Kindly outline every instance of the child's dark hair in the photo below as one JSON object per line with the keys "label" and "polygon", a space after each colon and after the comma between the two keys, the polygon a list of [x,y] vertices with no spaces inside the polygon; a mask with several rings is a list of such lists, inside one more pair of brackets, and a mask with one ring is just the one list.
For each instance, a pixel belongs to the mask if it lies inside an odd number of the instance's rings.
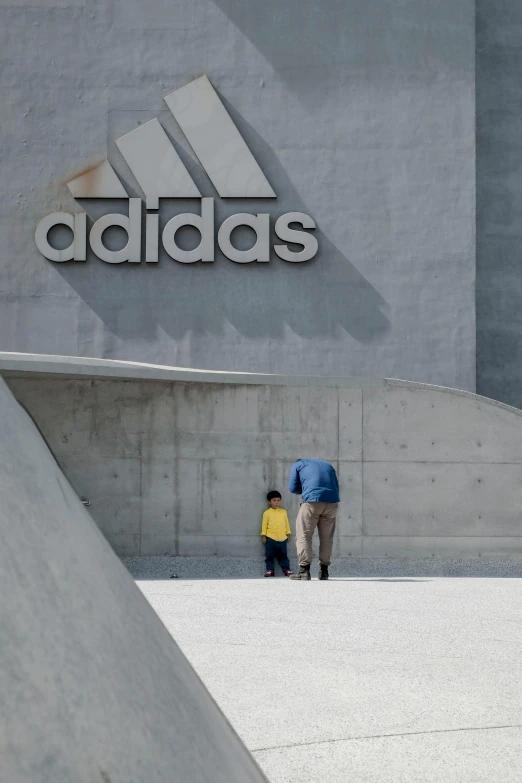
{"label": "child's dark hair", "polygon": [[277,498],[281,499],[281,494],[277,491],[274,490],[267,493],[267,500],[270,501],[275,498]]}

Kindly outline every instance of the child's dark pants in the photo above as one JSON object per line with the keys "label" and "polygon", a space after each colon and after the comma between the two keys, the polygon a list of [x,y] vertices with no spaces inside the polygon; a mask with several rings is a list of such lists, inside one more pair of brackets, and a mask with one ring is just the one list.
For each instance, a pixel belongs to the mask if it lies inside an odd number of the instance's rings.
{"label": "child's dark pants", "polygon": [[274,570],[274,561],[276,557],[283,571],[290,568],[287,552],[287,541],[277,541],[267,537],[265,548],[265,561],[267,570]]}

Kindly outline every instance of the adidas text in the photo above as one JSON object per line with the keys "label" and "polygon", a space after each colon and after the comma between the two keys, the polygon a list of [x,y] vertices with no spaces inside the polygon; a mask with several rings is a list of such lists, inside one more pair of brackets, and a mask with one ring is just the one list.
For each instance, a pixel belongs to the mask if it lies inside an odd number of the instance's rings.
{"label": "adidas text", "polygon": [[[223,255],[235,263],[270,262],[270,213],[239,213],[226,218],[215,234],[214,198],[201,198],[201,214],[184,213],[176,215],[167,222],[161,233],[161,241],[164,249],[171,258],[181,263],[214,262],[216,241]],[[89,244],[95,255],[104,262],[114,264],[126,262],[139,264],[142,260],[142,244],[144,248],[144,260],[148,263],[158,263],[160,242],[159,221],[158,214],[145,213],[143,244],[142,241],[143,217],[142,201],[138,198],[129,198],[129,216],[115,213],[105,215],[94,222],[89,232]],[[85,212],[73,214],[62,212],[56,212],[44,217],[37,226],[35,236],[36,245],[44,257],[53,262],[87,261],[87,216]],[[282,242],[302,246],[298,251],[290,250],[287,244],[274,244],[273,249],[278,257],[289,262],[302,262],[310,260],[316,255],[318,248],[317,238],[307,230],[315,229],[315,223],[309,215],[299,212],[289,212],[278,217],[274,227],[277,238]],[[104,245],[103,236],[105,230],[113,226],[119,226],[127,232],[127,244],[119,250],[110,250]],[[49,230],[62,224],[72,230],[73,240],[66,249],[53,248],[48,239]],[[254,231],[256,238],[255,244],[247,250],[236,249],[230,236],[236,227],[247,226]],[[189,250],[182,249],[176,242],[176,231],[185,226],[195,227],[201,236],[197,247]]]}

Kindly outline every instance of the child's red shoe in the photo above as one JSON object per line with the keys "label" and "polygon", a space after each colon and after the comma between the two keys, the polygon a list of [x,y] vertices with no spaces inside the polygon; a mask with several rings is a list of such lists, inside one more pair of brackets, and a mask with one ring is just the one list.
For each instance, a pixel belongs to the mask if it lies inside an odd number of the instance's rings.
{"label": "child's red shoe", "polygon": [[264,576],[267,577],[274,577],[275,575],[275,571],[270,569],[269,569],[265,572]]}
{"label": "child's red shoe", "polygon": [[288,577],[289,576],[293,573],[290,569],[285,569],[284,571],[284,575]]}

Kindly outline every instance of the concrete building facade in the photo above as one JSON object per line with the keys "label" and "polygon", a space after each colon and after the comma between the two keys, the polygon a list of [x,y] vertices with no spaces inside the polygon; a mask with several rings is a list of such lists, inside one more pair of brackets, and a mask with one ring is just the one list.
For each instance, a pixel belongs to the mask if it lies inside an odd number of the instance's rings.
{"label": "concrete building facade", "polygon": [[[475,391],[475,203],[475,3],[471,0],[414,0],[267,2],[228,0],[94,0],[1,0],[3,111],[0,171],[4,187],[0,207],[0,350],[119,359],[231,371],[317,375],[398,377]],[[203,198],[214,198],[215,230],[230,216],[240,213],[270,215],[269,262],[238,263],[225,257],[217,245],[214,262],[179,263],[161,249],[157,263],[146,263],[145,193],[115,141],[156,118]],[[35,228],[50,212],[87,212],[87,232],[97,218],[108,213],[128,214],[128,198],[73,198],[66,184],[108,158],[126,194],[139,200],[143,227],[139,263],[105,263],[89,249],[86,261],[49,262],[35,246]],[[277,198],[223,196],[163,98],[205,73],[273,190]],[[316,225],[317,254],[301,264],[285,261],[274,252],[276,219],[290,212],[306,213]],[[160,231],[177,213],[201,213],[201,198],[162,198],[158,212]],[[231,239],[241,251],[254,243],[253,229],[238,228]],[[106,230],[103,241],[114,250],[126,243],[122,228]],[[50,231],[49,242],[59,249],[70,243],[69,228]],[[196,230],[179,231],[179,245],[189,250],[198,242]],[[481,348],[481,379],[488,386],[487,356]],[[505,399],[505,388],[495,385],[495,396]]]}
{"label": "concrete building facade", "polygon": [[522,408],[522,283],[520,277],[522,258],[522,180],[520,173],[522,158],[522,103],[521,96],[522,74],[522,7],[514,0],[495,3],[490,0],[476,0],[476,117],[477,139],[477,268],[476,291],[477,333],[477,390],[482,394]]}
{"label": "concrete building facade", "polygon": [[[522,285],[518,279],[522,102],[519,93],[521,13],[511,0],[413,0],[265,2],[250,0],[0,0],[2,105],[0,232],[0,369],[42,431],[78,494],[90,497],[92,516],[120,554],[255,554],[259,546],[257,519],[270,486],[284,487],[288,466],[297,457],[318,456],[332,460],[340,472],[344,496],[336,543],[336,556],[519,555],[520,419],[516,411],[458,394],[472,391],[521,408]],[[228,496],[239,485],[254,516],[230,515]],[[404,378],[406,386],[392,386],[385,378]],[[452,387],[443,391],[410,383]]]}

